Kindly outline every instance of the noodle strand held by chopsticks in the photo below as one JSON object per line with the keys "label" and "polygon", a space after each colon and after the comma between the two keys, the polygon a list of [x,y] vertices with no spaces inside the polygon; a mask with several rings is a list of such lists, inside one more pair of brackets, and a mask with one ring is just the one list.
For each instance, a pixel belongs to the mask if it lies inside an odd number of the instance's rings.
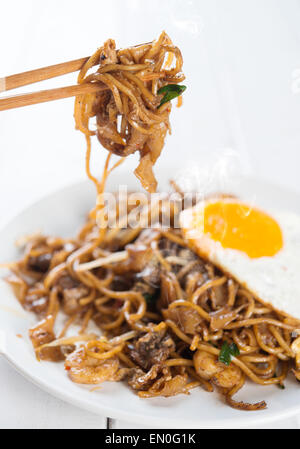
{"label": "noodle strand held by chopsticks", "polygon": [[[169,85],[175,85],[183,81],[185,77],[182,73],[183,58],[180,51],[172,42],[168,35],[164,31],[156,42],[123,50],[116,50],[115,42],[110,39],[99,49],[94,53],[81,70],[78,77],[78,83],[94,83],[107,86],[107,90],[78,96],[75,101],[74,113],[76,128],[85,134],[87,143],[86,168],[88,176],[97,186],[98,194],[102,193],[100,186],[95,176],[91,174],[90,168],[91,146],[91,136],[96,134],[102,146],[112,153],[118,156],[125,157],[138,151],[141,158],[140,164],[135,173],[140,180],[144,188],[150,192],[155,192],[157,185],[152,169],[163,148],[166,135],[170,128],[169,118],[171,110],[170,101],[160,107],[162,96],[157,93],[162,88]],[[91,117],[96,117],[96,130],[92,131],[89,126]],[[100,63],[96,72],[88,75],[89,71],[96,63]],[[121,120],[122,128],[118,126]]]}

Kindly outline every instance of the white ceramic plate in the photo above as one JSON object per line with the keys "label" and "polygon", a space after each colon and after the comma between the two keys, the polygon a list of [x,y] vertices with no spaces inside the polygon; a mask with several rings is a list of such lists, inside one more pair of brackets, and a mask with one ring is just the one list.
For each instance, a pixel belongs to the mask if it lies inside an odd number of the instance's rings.
{"label": "white ceramic plate", "polygon": [[[234,410],[225,405],[217,393],[207,393],[199,389],[192,391],[190,396],[181,395],[170,399],[158,398],[146,400],[139,399],[124,383],[105,383],[99,391],[91,392],[89,388],[83,387],[69,381],[62,364],[57,364],[37,361],[28,338],[28,329],[36,320],[32,314],[24,312],[5,283],[0,282],[0,351],[17,370],[37,385],[52,394],[75,405],[95,413],[136,423],[147,426],[171,428],[211,428],[244,427],[259,425],[278,419],[285,419],[300,412],[300,385],[291,379],[286,382],[286,388],[283,392],[275,386],[261,387],[250,383],[236,396],[243,401],[255,402],[264,399],[268,404],[268,410],[256,412],[245,412]],[[14,260],[20,256],[14,246],[14,241],[22,235],[39,230],[49,234],[63,236],[72,236],[84,222],[86,212],[93,206],[95,199],[95,192],[93,187],[88,181],[64,189],[49,196],[27,209],[9,223],[0,233],[0,261]],[[237,184],[235,193],[252,200],[256,197],[259,205],[293,210],[300,214],[300,196],[257,180],[247,179]],[[108,188],[116,190],[119,184],[130,182],[129,189],[137,188],[132,175],[123,174],[119,173],[111,177]],[[168,170],[163,179],[169,178],[171,172]],[[24,337],[19,339],[16,334],[20,334]]]}

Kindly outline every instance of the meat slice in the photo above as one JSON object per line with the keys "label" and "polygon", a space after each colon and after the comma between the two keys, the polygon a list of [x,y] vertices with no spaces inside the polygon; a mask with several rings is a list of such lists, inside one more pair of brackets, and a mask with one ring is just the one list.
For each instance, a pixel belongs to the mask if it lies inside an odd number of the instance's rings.
{"label": "meat slice", "polygon": [[208,278],[207,274],[207,270],[205,262],[201,259],[191,250],[187,248],[181,246],[167,239],[162,239],[160,242],[160,249],[161,253],[165,259],[171,258],[172,259],[178,260],[178,264],[172,262],[172,270],[174,274],[176,274],[183,270],[184,272],[180,277],[181,286],[185,287],[189,276],[192,276],[198,273],[202,273],[203,281]]}
{"label": "meat slice", "polygon": [[30,292],[26,295],[24,304],[24,308],[37,314],[38,315],[46,314],[47,308],[48,308],[49,300],[48,296],[39,296],[35,294],[30,294]]}
{"label": "meat slice", "polygon": [[156,230],[150,229],[146,229],[141,232],[139,236],[134,243],[126,246],[126,250],[128,253],[128,259],[125,261],[116,265],[114,271],[121,274],[132,271],[136,273],[141,273],[147,266],[150,262],[153,257],[152,243],[158,240],[160,236],[160,232]]}
{"label": "meat slice", "polygon": [[[53,330],[54,320],[53,316],[48,316],[34,327],[29,330],[29,336],[35,349],[45,344],[50,343],[56,339],[55,335]],[[38,353],[38,355],[41,360],[44,360],[56,362],[64,360],[65,356],[62,352],[60,347],[48,347],[41,349]]]}
{"label": "meat slice", "polygon": [[151,369],[146,373],[145,372],[138,368],[132,369],[130,373],[129,374],[128,384],[135,390],[140,391],[147,391],[151,386],[158,376],[158,375],[161,371],[161,369],[160,365],[153,365]]}
{"label": "meat slice", "polygon": [[71,316],[80,311],[81,309],[79,301],[83,298],[87,296],[88,296],[89,292],[88,288],[82,285],[83,286],[81,286],[63,291],[63,309],[66,314]]}
{"label": "meat slice", "polygon": [[154,365],[160,364],[169,358],[170,354],[175,351],[175,344],[171,337],[163,331],[164,332],[150,332],[138,339],[131,350],[130,353],[131,358],[142,368],[147,371]]}
{"label": "meat slice", "polygon": [[116,64],[118,61],[116,46],[115,40],[109,39],[104,43],[104,45],[100,56],[100,60],[102,64]]}
{"label": "meat slice", "polygon": [[158,288],[159,286],[160,274],[161,268],[152,246],[153,243],[158,241],[161,235],[160,231],[151,229],[144,229],[135,242],[126,246],[126,250],[128,253],[128,259],[125,261],[118,264],[114,267],[114,271],[116,274],[123,275],[127,273],[135,273],[135,277],[139,282],[143,282],[154,288]]}
{"label": "meat slice", "polygon": [[69,316],[73,315],[81,310],[79,300],[89,295],[89,291],[88,287],[87,287],[68,275],[64,275],[58,279],[57,284],[59,291],[62,296],[62,307],[64,312]]}
{"label": "meat slice", "polygon": [[168,318],[177,324],[180,329],[186,334],[191,335],[199,334],[201,330],[201,324],[203,320],[197,311],[191,308],[185,307],[181,307],[176,309],[169,309],[165,312]]}
{"label": "meat slice", "polygon": [[46,253],[35,257],[33,256],[29,257],[28,262],[28,268],[33,271],[44,274],[49,270],[52,257],[52,253]]}
{"label": "meat slice", "polygon": [[155,388],[150,389],[149,391],[144,394],[142,392],[138,394],[141,397],[149,397],[147,398],[161,396],[166,398],[174,396],[181,394],[188,394],[188,390],[186,387],[188,383],[188,377],[186,373],[182,375],[178,375],[171,377],[167,379],[161,384],[160,388],[156,390]]}

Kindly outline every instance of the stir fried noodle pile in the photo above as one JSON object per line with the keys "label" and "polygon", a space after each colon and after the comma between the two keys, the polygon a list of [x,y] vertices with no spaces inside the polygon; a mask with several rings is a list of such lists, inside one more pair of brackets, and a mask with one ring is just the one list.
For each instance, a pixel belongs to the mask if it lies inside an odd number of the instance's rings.
{"label": "stir fried noodle pile", "polygon": [[[290,370],[300,379],[299,357],[295,358],[298,342],[296,329],[299,323],[272,310],[256,300],[247,290],[190,250],[179,229],[160,227],[168,197],[151,206],[142,204],[145,218],[150,214],[157,216],[157,226],[153,229],[134,229],[126,228],[106,229],[99,238],[99,230],[94,218],[90,217],[76,238],[67,240],[37,235],[27,240],[23,259],[11,265],[11,273],[7,279],[23,307],[37,314],[43,320],[29,332],[38,359],[56,362],[64,360],[67,373],[72,381],[83,384],[99,384],[105,381],[125,381],[143,398],[162,396],[167,397],[183,393],[200,386],[210,392],[215,388],[223,395],[230,406],[244,410],[258,410],[266,407],[265,402],[250,404],[234,401],[232,397],[244,385],[246,377],[261,385],[276,385],[284,389],[283,382]],[[65,324],[59,329],[55,329],[58,311],[64,312]],[[96,324],[96,334],[86,331],[90,323]],[[176,220],[176,206],[168,205],[172,212],[171,219]],[[78,330],[77,336],[68,336],[75,325]]]}

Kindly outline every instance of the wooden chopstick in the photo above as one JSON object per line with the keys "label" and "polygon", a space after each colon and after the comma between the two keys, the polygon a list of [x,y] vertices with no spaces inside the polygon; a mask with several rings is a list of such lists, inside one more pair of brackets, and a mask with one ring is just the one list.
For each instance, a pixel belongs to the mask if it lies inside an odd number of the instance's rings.
{"label": "wooden chopstick", "polygon": [[35,104],[52,101],[75,96],[83,94],[102,91],[107,89],[106,85],[97,84],[93,83],[85,83],[87,84],[76,85],[41,91],[30,93],[1,98],[0,101],[0,111],[18,108]]}
{"label": "wooden chopstick", "polygon": [[[88,83],[89,84],[76,85],[35,92],[0,98],[0,111],[22,107],[45,102],[57,100],[74,96],[103,90],[108,88],[105,85]],[[60,76],[80,70],[89,58],[88,57],[78,59],[33,70],[5,77],[0,79],[0,93],[13,89]]]}
{"label": "wooden chopstick", "polygon": [[[69,86],[65,87],[12,96],[8,97],[0,98],[0,111],[51,101],[62,99],[83,94],[95,92],[108,89],[104,84],[87,83],[87,84]],[[67,74],[80,70],[90,57],[88,57],[78,59],[33,70],[1,78],[0,79],[0,93],[20,87]],[[99,64],[99,61],[95,61],[94,65]]]}
{"label": "wooden chopstick", "polygon": [[[22,107],[45,102],[57,100],[70,97],[109,89],[106,85],[99,83],[85,83],[87,84],[76,85],[53,89],[23,94],[8,97],[0,98],[0,111]],[[81,69],[90,57],[86,57],[33,70],[0,78],[0,93],[20,87],[75,72]],[[100,61],[95,61],[93,65],[98,65]],[[151,44],[151,42],[137,46]]]}
{"label": "wooden chopstick", "polygon": [[1,87],[0,92],[6,91],[27,85],[42,81],[77,71],[81,69],[89,57],[69,61],[41,68],[5,77],[0,79],[0,85]]}

